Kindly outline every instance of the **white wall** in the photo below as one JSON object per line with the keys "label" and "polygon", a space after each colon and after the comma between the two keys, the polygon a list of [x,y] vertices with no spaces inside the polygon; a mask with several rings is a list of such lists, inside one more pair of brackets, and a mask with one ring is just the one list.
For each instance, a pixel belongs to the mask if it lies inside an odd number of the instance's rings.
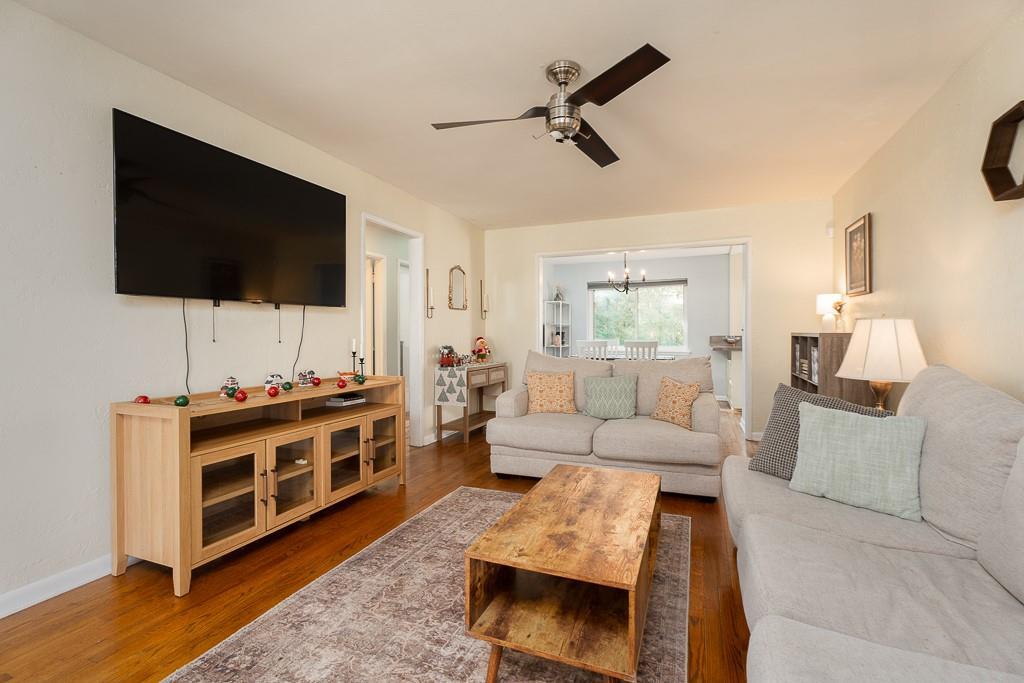
{"label": "white wall", "polygon": [[[843,227],[869,211],[873,217],[874,294],[851,298],[844,313],[848,330],[854,318],[880,316],[914,318],[928,362],[945,362],[1009,393],[1024,398],[1024,361],[1019,350],[1024,326],[1024,200],[993,202],[984,182],[980,170],[991,122],[1024,98],[1024,12],[1006,24],[982,51],[969,60],[922,109],[841,188],[834,198],[836,237],[834,254],[837,291],[844,291]],[[1019,134],[1016,158],[1024,160],[1024,139]]]}
{"label": "white wall", "polygon": [[[676,278],[687,278],[687,327],[690,354],[697,356],[711,356],[716,395],[724,396],[727,390],[726,359],[721,353],[710,351],[709,336],[729,334],[729,255],[709,255],[705,256],[642,259],[630,262],[631,277],[638,278],[641,269],[646,270],[648,280]],[[545,280],[545,286],[550,290],[552,285],[559,284],[565,288],[567,302],[571,305],[573,341],[589,338],[587,326],[589,302],[587,283],[591,281],[606,281],[609,269],[621,277],[622,265],[621,254],[617,260],[611,257],[607,261],[575,263],[556,263],[551,266],[550,281]]]}
{"label": "white wall", "polygon": [[761,430],[769,412],[772,394],[777,382],[789,382],[789,333],[819,327],[819,320],[815,314],[815,295],[831,287],[832,267],[830,257],[833,240],[826,236],[826,225],[831,216],[831,201],[812,201],[582,222],[485,231],[485,251],[492,312],[487,321],[487,335],[498,359],[510,362],[512,378],[521,377],[527,350],[536,350],[540,271],[539,256],[586,250],[610,251],[707,242],[749,241],[751,283],[751,326],[746,330],[752,362],[753,432]]}
{"label": "white wall", "polygon": [[[735,246],[729,252],[729,335],[743,337],[746,317],[746,309],[744,261],[744,250],[742,246]],[[730,351],[727,360],[728,401],[733,409],[743,410],[745,401],[745,380],[743,351]]]}
{"label": "white wall", "polygon": [[[483,275],[482,238],[478,228],[211,98],[7,0],[0,0],[0,84],[4,103],[0,110],[0,269],[5,281],[0,306],[4,391],[0,392],[0,468],[4,492],[0,529],[0,610],[87,578],[103,564],[14,593],[9,591],[103,557],[109,550],[108,404],[140,394],[173,395],[182,392],[185,371],[180,300],[115,295],[113,258],[111,108],[120,108],[342,193],[348,196],[348,309],[309,308],[300,365],[326,373],[349,365],[349,338],[359,336],[359,229],[362,212],[369,212],[425,234],[425,264],[437,274],[460,262],[474,282]],[[298,339],[299,307],[283,308],[283,344],[277,344],[277,319],[272,307],[228,302],[217,312],[217,344],[211,342],[209,301],[188,302],[193,390],[212,390],[229,373],[245,384],[261,382],[268,370],[290,373]],[[483,327],[478,314],[439,309],[426,328],[427,349],[453,339],[466,348]],[[429,406],[429,360],[437,353],[428,351],[422,401]]]}
{"label": "white wall", "polygon": [[[386,370],[387,374],[399,375],[399,344],[400,340],[399,323],[399,260],[409,262],[409,237],[397,232],[368,222],[365,236],[366,252],[385,257],[385,279],[384,294],[385,300],[384,341],[386,345],[384,356],[385,368],[378,368],[378,374]],[[369,354],[371,332],[367,327],[365,341],[367,354]]]}

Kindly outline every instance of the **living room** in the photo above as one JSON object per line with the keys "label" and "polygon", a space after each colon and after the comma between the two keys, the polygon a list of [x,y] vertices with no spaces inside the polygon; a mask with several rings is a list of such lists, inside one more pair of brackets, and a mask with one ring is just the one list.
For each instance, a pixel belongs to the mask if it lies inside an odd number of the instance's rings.
{"label": "living room", "polygon": [[[0,0],[3,267],[9,292],[0,305],[7,384],[0,423],[6,488],[0,548],[0,680],[821,681],[1024,680],[1024,455],[1024,367],[1018,346],[1024,323],[1024,132],[1024,2],[1015,0],[609,4],[244,3]],[[404,242],[393,257],[376,232]]]}

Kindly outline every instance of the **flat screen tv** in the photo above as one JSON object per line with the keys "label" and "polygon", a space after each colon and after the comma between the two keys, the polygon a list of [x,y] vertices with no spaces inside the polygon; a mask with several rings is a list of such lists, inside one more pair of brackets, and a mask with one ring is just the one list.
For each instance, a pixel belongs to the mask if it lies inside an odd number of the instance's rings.
{"label": "flat screen tv", "polygon": [[345,196],[116,109],[113,113],[116,292],[124,294],[328,306],[345,306],[346,206]]}

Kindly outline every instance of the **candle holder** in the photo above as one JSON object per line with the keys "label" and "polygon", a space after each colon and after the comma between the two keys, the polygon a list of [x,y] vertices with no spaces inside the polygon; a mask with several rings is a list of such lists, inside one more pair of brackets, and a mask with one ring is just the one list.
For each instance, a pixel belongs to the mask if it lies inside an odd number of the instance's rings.
{"label": "candle holder", "polygon": [[351,352],[352,358],[352,373],[355,374],[356,372],[356,360],[357,354],[356,350]]}
{"label": "candle holder", "polygon": [[482,279],[480,281],[480,296],[481,310],[480,314],[482,320],[486,320],[489,312],[487,305],[487,300],[485,296],[484,287],[484,283]]}
{"label": "candle holder", "polygon": [[435,308],[432,303],[432,293],[430,285],[430,270],[425,268],[425,282],[426,312],[426,319],[433,319]]}
{"label": "candle holder", "polygon": [[364,358],[360,357],[359,360],[359,374],[365,376],[365,371],[364,373],[365,367]]}

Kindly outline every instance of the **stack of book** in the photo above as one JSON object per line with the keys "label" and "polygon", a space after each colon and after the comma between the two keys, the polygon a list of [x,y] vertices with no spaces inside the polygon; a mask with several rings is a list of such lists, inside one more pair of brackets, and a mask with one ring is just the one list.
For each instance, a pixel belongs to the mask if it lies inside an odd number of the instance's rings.
{"label": "stack of book", "polygon": [[352,393],[339,396],[332,396],[327,399],[326,404],[329,407],[345,407],[365,403],[366,399],[364,395],[355,393]]}

